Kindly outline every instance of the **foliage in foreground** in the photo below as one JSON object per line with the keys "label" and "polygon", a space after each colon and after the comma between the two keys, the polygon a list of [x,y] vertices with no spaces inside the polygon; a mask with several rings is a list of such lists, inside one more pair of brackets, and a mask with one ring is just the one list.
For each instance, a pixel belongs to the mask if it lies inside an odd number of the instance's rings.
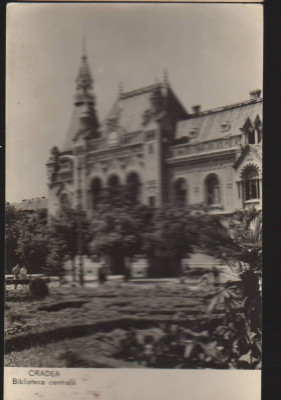
{"label": "foliage in foreground", "polygon": [[63,266],[65,259],[68,258],[72,260],[75,268],[74,260],[78,252],[77,227],[78,219],[81,226],[83,247],[82,252],[87,255],[87,244],[90,237],[89,223],[85,214],[72,209],[65,207],[54,217],[47,221],[47,210],[39,210],[28,216],[11,205],[6,204],[6,262],[7,272],[11,273],[12,268],[18,263],[27,267],[28,273],[44,273],[47,275],[63,276],[65,272]]}
{"label": "foliage in foreground", "polygon": [[[223,323],[216,322],[210,326],[211,330],[206,330],[198,333],[175,324],[170,326],[162,325],[157,335],[150,335],[140,336],[137,330],[131,329],[127,334],[120,342],[120,350],[115,355],[128,361],[136,361],[143,366],[157,368],[204,368],[227,369],[252,369],[249,360],[248,355],[241,355],[250,350],[249,345],[240,334],[243,323],[242,318],[238,316],[236,321],[229,326]],[[257,362],[256,368],[260,367]]]}
{"label": "foliage in foreground", "polygon": [[31,297],[34,298],[40,299],[44,298],[49,295],[49,290],[47,285],[42,279],[38,278],[34,279],[32,279],[29,284],[29,292]]}
{"label": "foliage in foreground", "polygon": [[18,246],[18,242],[20,234],[25,224],[26,217],[22,211],[17,209],[13,206],[7,203],[5,213],[5,248],[6,258],[5,263],[6,273],[11,273],[13,268],[20,260],[19,256],[16,252]]}
{"label": "foliage in foreground", "polygon": [[[213,295],[208,308],[210,318],[212,314],[220,304],[224,305],[226,313],[226,321],[228,325],[233,324],[235,320],[235,313],[239,305],[237,301],[239,294],[242,299],[242,308],[245,317],[244,322],[238,330],[239,336],[247,345],[242,350],[242,361],[250,368],[260,368],[261,360],[261,337],[262,317],[261,313],[262,295],[261,291],[262,257],[262,216],[261,212],[253,209],[235,213],[228,221],[223,221],[226,229],[216,230],[211,234],[212,224],[210,223],[201,234],[202,241],[205,245],[207,252],[223,259],[232,268],[233,274],[240,279],[224,287],[217,290]],[[237,341],[234,344],[240,345]]]}

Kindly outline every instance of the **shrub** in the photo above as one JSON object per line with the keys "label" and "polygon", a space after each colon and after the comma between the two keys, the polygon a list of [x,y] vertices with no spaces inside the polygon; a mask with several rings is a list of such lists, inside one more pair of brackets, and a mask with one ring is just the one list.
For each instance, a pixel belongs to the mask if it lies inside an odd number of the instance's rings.
{"label": "shrub", "polygon": [[29,290],[31,297],[38,298],[44,298],[49,295],[49,290],[47,285],[42,279],[38,278],[31,280],[31,282],[29,284]]}

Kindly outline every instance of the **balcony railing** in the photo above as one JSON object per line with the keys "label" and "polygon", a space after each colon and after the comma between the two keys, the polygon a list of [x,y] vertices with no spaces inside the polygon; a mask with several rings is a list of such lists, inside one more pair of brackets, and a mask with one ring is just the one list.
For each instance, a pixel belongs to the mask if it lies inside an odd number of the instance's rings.
{"label": "balcony railing", "polygon": [[[119,140],[115,146],[114,147],[123,147],[141,143],[143,142],[143,135],[142,131],[137,131],[139,132],[127,133],[120,135]],[[92,140],[88,142],[88,152],[96,152],[105,150],[110,149],[110,151],[113,147],[109,145],[105,138],[101,139],[98,139]]]}
{"label": "balcony railing", "polygon": [[201,153],[206,153],[230,148],[234,148],[239,146],[241,142],[241,135],[237,136],[209,141],[199,143],[187,144],[183,144],[170,147],[169,152],[169,158],[177,158],[187,156],[195,155]]}

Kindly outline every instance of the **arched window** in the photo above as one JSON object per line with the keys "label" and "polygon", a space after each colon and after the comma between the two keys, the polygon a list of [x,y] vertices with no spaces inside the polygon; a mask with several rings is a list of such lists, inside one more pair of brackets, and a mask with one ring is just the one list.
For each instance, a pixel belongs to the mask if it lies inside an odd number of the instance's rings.
{"label": "arched window", "polygon": [[174,186],[175,202],[176,207],[177,206],[185,206],[187,203],[187,185],[185,179],[181,178],[180,178],[175,182]]}
{"label": "arched window", "polygon": [[245,196],[245,200],[259,199],[260,197],[259,184],[259,177],[258,172],[255,168],[251,168],[247,170],[246,171],[244,175]]}
{"label": "arched window", "polygon": [[94,210],[100,202],[102,193],[102,183],[100,179],[99,178],[95,178],[92,182],[92,195],[93,201],[92,206]]}
{"label": "arched window", "polygon": [[112,188],[116,187],[120,184],[120,180],[118,176],[116,175],[111,175],[108,180],[108,186]]}
{"label": "arched window", "polygon": [[66,193],[65,193],[61,195],[60,199],[60,203],[63,208],[67,207],[68,209],[71,205],[71,203],[69,197]]}
{"label": "arched window", "polygon": [[136,172],[132,172],[128,174],[126,181],[130,191],[132,194],[134,200],[136,201],[139,199],[140,191],[140,187],[141,183],[140,182],[139,176]]}
{"label": "arched window", "polygon": [[212,174],[207,177],[206,182],[206,201],[207,205],[216,205],[220,203],[221,201],[220,188],[219,181],[217,177],[217,176]]}

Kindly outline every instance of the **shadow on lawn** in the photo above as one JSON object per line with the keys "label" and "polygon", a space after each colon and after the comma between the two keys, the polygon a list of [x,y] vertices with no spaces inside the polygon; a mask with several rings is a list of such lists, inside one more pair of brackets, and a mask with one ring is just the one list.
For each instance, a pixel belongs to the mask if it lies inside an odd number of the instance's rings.
{"label": "shadow on lawn", "polygon": [[[130,330],[131,328],[140,329],[144,329],[158,326],[163,323],[170,325],[171,324],[177,324],[195,331],[201,331],[207,328],[208,322],[207,318],[194,319],[178,318],[180,319],[170,318],[146,318],[124,317],[122,318],[114,318],[96,321],[95,323],[83,325],[79,325],[68,327],[63,327],[43,332],[19,334],[10,338],[6,338],[5,343],[5,354],[8,354],[14,351],[20,351],[37,346],[44,345],[53,342],[57,342],[66,339],[71,339],[91,335],[97,332],[109,332],[117,328],[125,330]],[[219,322],[222,318],[218,318]]]}

